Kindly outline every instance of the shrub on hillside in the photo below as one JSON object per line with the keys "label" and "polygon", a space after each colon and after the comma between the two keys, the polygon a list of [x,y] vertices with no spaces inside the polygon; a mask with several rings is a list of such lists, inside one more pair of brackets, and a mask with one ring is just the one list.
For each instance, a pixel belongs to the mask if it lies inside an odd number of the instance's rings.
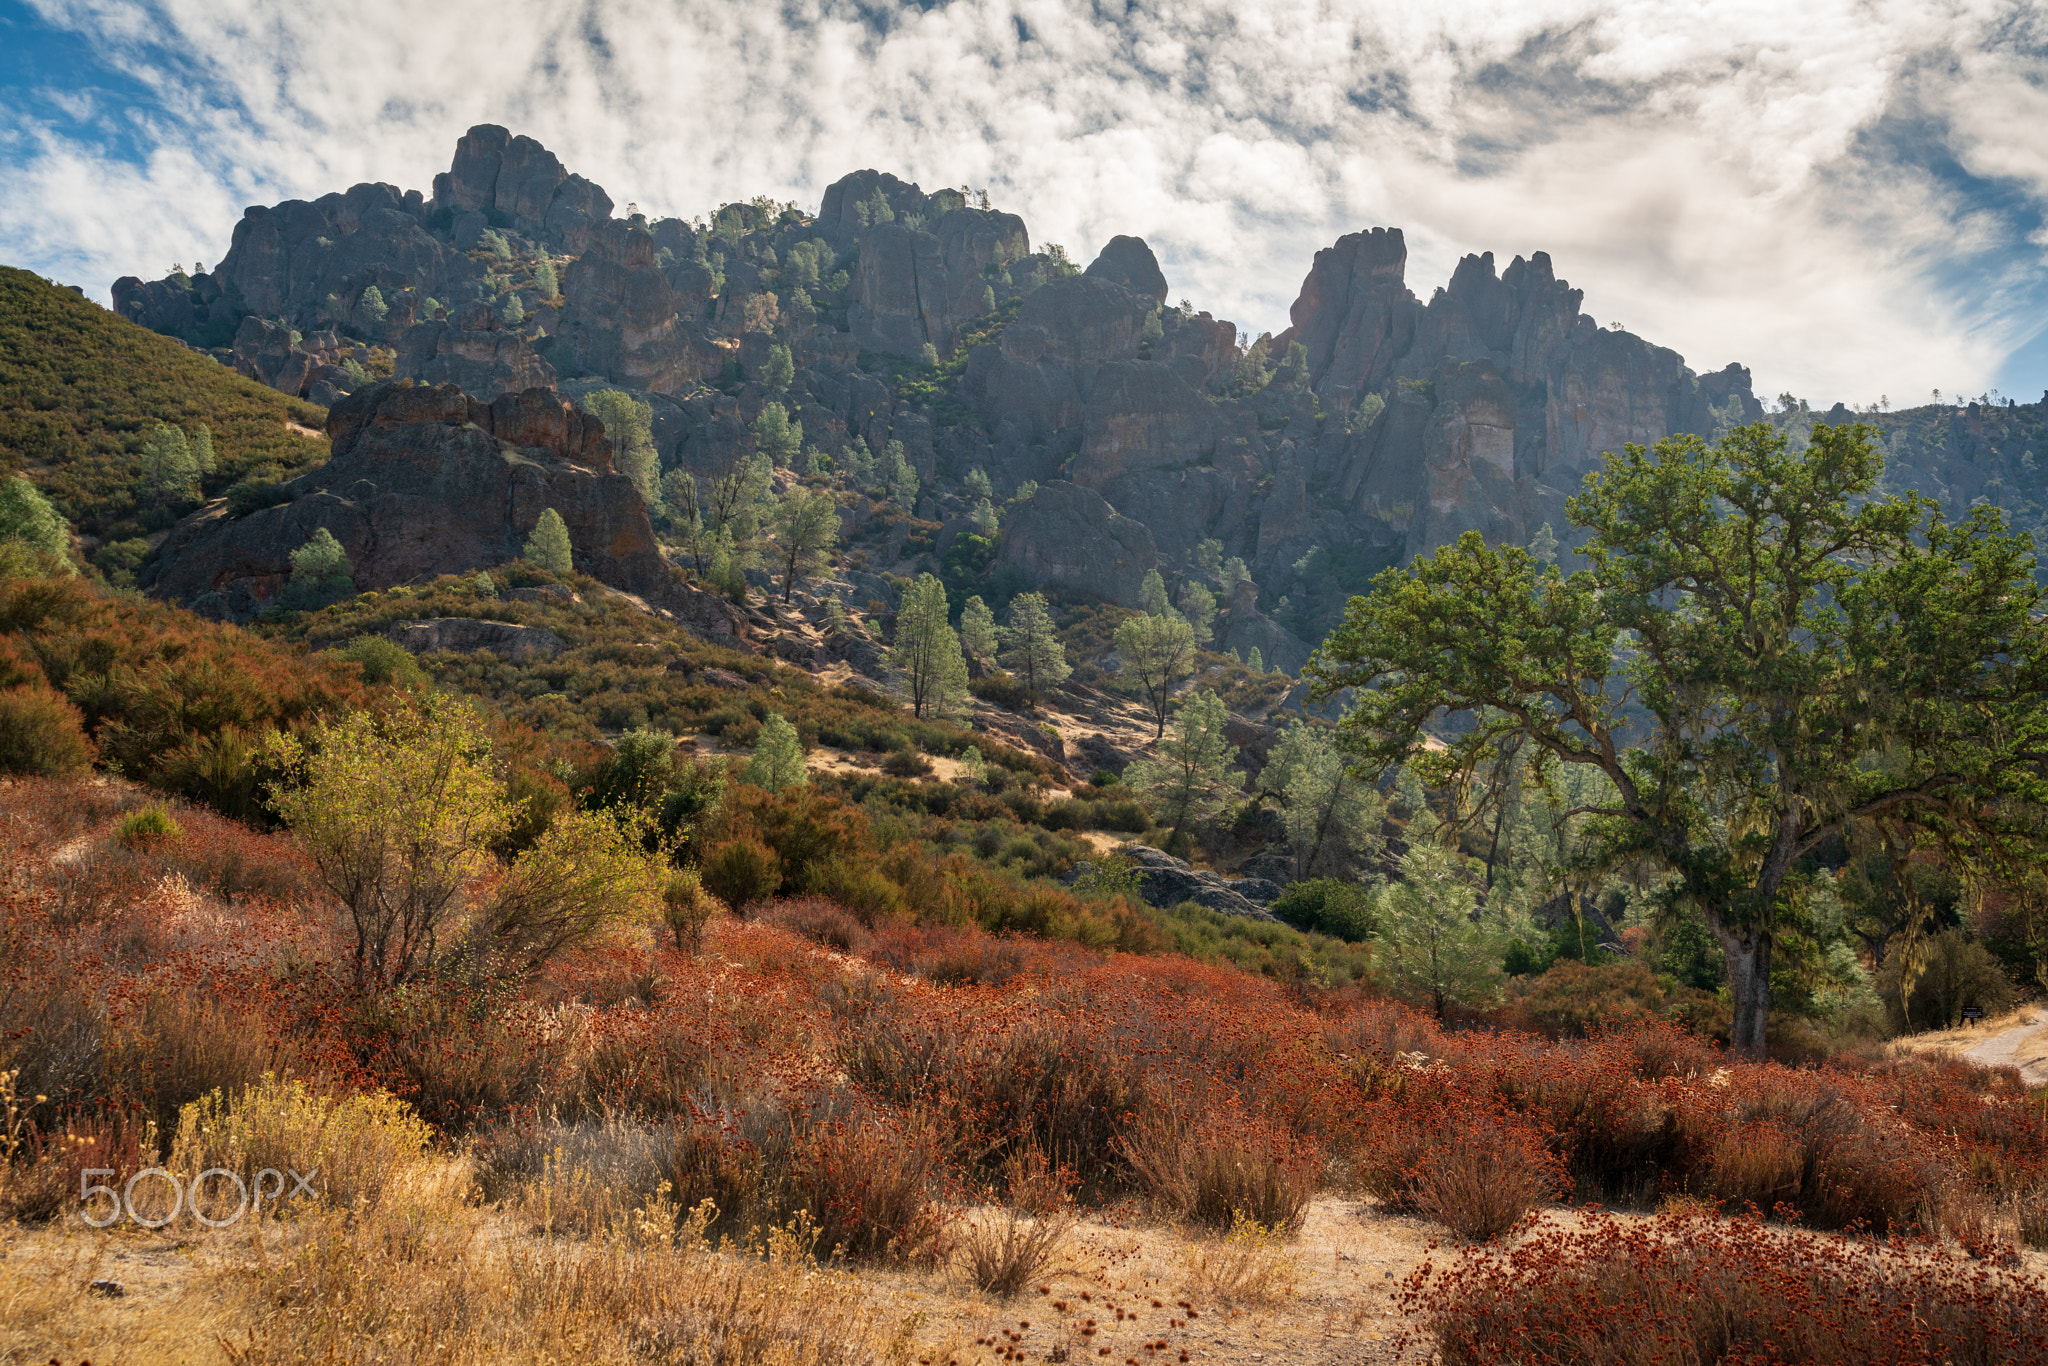
{"label": "shrub on hillside", "polygon": [[1371,939],[1378,931],[1379,917],[1370,892],[1358,884],[1335,878],[1311,878],[1291,883],[1269,909],[1279,918],[1298,927],[1354,942]]}
{"label": "shrub on hillside", "polygon": [[1788,1366],[1829,1366],[1882,1361],[1978,1366],[2048,1359],[2048,1292],[2022,1272],[1997,1271],[1937,1245],[1835,1240],[1767,1227],[1754,1217],[1725,1221],[1675,1215],[1639,1223],[1598,1215],[1578,1229],[1548,1223],[1510,1248],[1473,1248],[1446,1265],[1427,1264],[1403,1285],[1403,1307],[1423,1318],[1423,1333],[1445,1366],[1541,1361],[1620,1366],[1651,1360],[1682,1363],[1770,1361]]}
{"label": "shrub on hillside", "polygon": [[740,909],[769,899],[783,883],[781,863],[772,849],[751,834],[743,834],[712,846],[705,854],[701,864],[702,886],[728,905]]}
{"label": "shrub on hillside", "polygon": [[84,733],[83,717],[78,708],[48,688],[33,685],[0,691],[0,772],[52,777],[84,771],[94,761],[95,749]]}
{"label": "shrub on hillside", "polygon": [[1227,1113],[1188,1113],[1169,1103],[1151,1107],[1137,1115],[1118,1145],[1122,1155],[1156,1207],[1177,1218],[1225,1231],[1244,1219],[1266,1228],[1291,1233],[1300,1227],[1321,1172],[1323,1155],[1316,1145],[1242,1115]]}

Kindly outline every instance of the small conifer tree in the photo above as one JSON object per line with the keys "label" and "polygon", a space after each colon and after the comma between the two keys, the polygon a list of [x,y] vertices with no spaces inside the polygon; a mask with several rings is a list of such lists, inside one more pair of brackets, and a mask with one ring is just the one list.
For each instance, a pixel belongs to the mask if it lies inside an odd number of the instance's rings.
{"label": "small conifer tree", "polygon": [[766,388],[773,394],[780,396],[786,392],[793,380],[794,374],[793,360],[788,346],[777,343],[770,347],[769,357],[762,370],[761,379]]}
{"label": "small conifer tree", "polygon": [[566,523],[557,511],[550,507],[543,511],[523,549],[523,557],[537,567],[564,578],[573,573],[573,548]]}
{"label": "small conifer tree", "polygon": [[357,310],[360,315],[380,324],[387,318],[389,311],[388,305],[382,293],[374,283],[365,287],[357,302]]}
{"label": "small conifer tree", "polygon": [[993,659],[997,652],[997,630],[993,614],[981,596],[969,596],[963,607],[960,622],[960,636],[966,649],[978,658]]}
{"label": "small conifer tree", "polygon": [[745,781],[772,793],[805,784],[807,779],[801,742],[796,728],[780,714],[771,711],[761,726],[751,757],[743,775]]}
{"label": "small conifer tree", "polygon": [[69,575],[77,573],[69,560],[70,526],[28,478],[16,475],[0,481],[0,543],[13,542],[54,558]]}
{"label": "small conifer tree", "polygon": [[1011,672],[1023,679],[1028,691],[1036,698],[1045,689],[1064,681],[1072,673],[1045,598],[1039,593],[1023,593],[1013,599],[1009,608],[1007,625],[1002,634],[1003,651],[1000,660]]}
{"label": "small conifer tree", "polygon": [[297,610],[314,610],[353,593],[353,564],[336,538],[323,525],[302,546],[290,554],[292,572],[282,598],[283,606]]}
{"label": "small conifer tree", "polygon": [[148,499],[159,504],[171,504],[196,496],[199,472],[186,435],[180,428],[159,423],[144,444],[140,460],[140,479]]}

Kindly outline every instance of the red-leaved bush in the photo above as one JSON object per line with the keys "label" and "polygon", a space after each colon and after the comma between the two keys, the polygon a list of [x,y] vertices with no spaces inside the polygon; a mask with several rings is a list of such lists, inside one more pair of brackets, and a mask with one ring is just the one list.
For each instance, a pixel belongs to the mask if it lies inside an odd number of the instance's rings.
{"label": "red-leaved bush", "polygon": [[1404,1307],[1420,1315],[1429,1342],[1445,1366],[1545,1362],[1568,1366],[1704,1366],[1720,1363],[1832,1366],[1874,1362],[1990,1366],[2048,1359],[2048,1292],[2032,1280],[1927,1244],[1831,1239],[1765,1225],[1761,1220],[1666,1216],[1644,1222],[1597,1216],[1577,1227],[1545,1221],[1510,1248],[1470,1248],[1446,1266],[1426,1262],[1404,1285]]}

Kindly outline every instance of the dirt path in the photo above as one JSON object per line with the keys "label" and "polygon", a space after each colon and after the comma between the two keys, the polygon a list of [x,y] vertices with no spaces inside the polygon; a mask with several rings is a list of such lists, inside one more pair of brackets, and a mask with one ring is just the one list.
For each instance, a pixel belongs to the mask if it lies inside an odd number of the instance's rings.
{"label": "dirt path", "polygon": [[2015,1066],[2020,1070],[2023,1080],[2029,1085],[2048,1085],[2048,1013],[2035,1009],[2024,1023],[2004,1031],[1962,1052],[1961,1056],[1968,1061],[1988,1066]]}

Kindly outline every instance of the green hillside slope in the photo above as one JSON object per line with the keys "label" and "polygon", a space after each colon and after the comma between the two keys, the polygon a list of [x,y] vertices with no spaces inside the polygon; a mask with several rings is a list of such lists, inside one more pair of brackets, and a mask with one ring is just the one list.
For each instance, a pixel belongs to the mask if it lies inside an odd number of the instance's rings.
{"label": "green hillside slope", "polygon": [[166,524],[186,507],[149,507],[136,500],[137,455],[159,420],[196,432],[202,422],[212,430],[217,468],[204,484],[211,497],[262,465],[293,473],[326,458],[327,440],[290,431],[290,422],[319,430],[325,410],[248,380],[173,339],[157,335],[25,270],[0,266],[0,474],[26,472],[83,535],[104,542],[133,537]]}

